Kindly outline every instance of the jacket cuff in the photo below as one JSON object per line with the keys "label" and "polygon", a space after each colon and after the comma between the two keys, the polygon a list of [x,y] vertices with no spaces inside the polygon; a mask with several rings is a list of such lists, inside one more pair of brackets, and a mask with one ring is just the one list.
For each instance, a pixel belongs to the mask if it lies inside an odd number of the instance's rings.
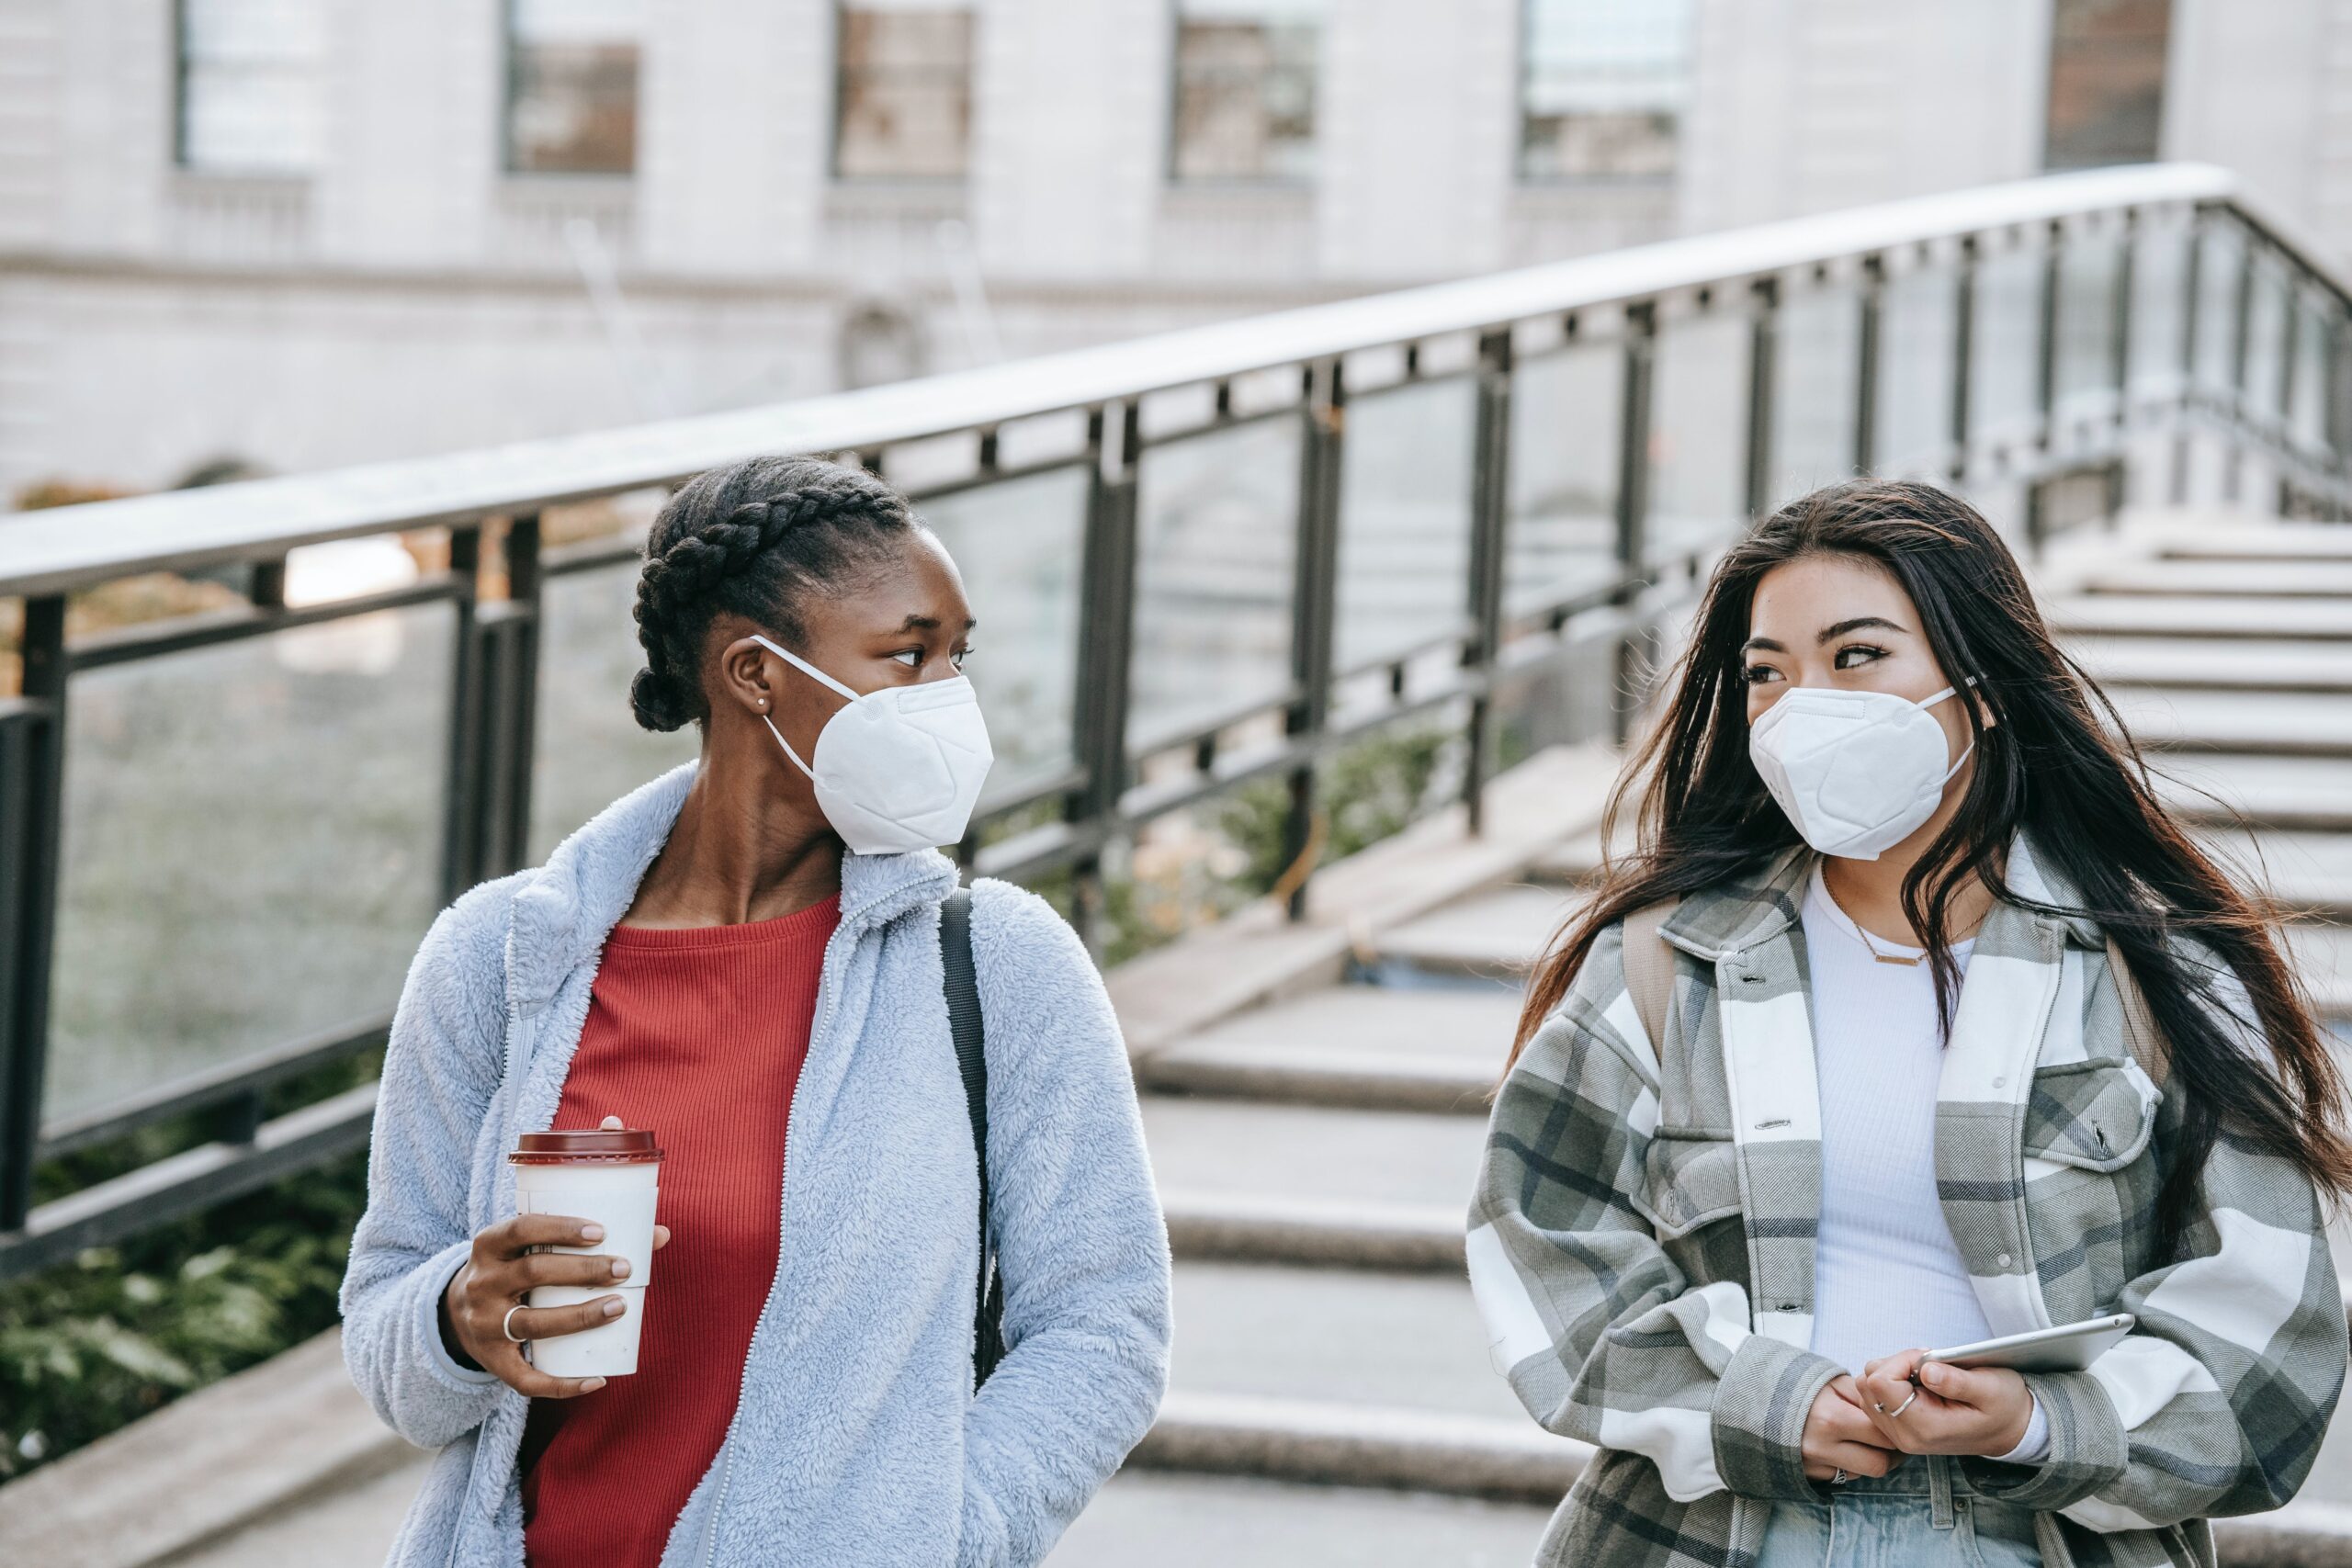
{"label": "jacket cuff", "polygon": [[1711,1411],[1713,1441],[1717,1470],[1726,1489],[1738,1495],[1780,1500],[1818,1501],[1820,1494],[1803,1470],[1802,1436],[1813,1404],[1823,1389],[1846,1370],[1827,1358],[1760,1334],[1752,1334],[1736,1348],[1718,1382]]}
{"label": "jacket cuff", "polygon": [[440,1304],[448,1284],[470,1255],[472,1237],[467,1237],[450,1246],[417,1268],[413,1274],[416,1299],[412,1304],[411,1323],[417,1343],[417,1358],[455,1391],[473,1394],[485,1385],[502,1381],[488,1370],[468,1368],[453,1359],[440,1329]]}
{"label": "jacket cuff", "polygon": [[2048,1455],[2031,1471],[1979,1458],[1962,1460],[1963,1472],[1979,1493],[1994,1500],[2040,1511],[2062,1510],[2110,1484],[2123,1473],[2129,1460],[2128,1438],[2120,1416],[2105,1388],[2087,1372],[2023,1373],[2027,1387],[2048,1422]]}

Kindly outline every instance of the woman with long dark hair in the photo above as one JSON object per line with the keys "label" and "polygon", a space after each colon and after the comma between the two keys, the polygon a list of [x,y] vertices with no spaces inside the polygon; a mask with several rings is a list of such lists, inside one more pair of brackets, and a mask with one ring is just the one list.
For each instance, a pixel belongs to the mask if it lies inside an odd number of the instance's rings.
{"label": "woman with long dark hair", "polygon": [[[535,867],[479,885],[441,912],[419,948],[391,1026],[370,1146],[369,1191],[342,1290],[345,1356],[357,1386],[401,1437],[438,1453],[390,1553],[394,1568],[1017,1567],[1036,1562],[1149,1426],[1164,1390],[1170,1325],[1170,1254],[1125,1049],[1103,986],[1080,939],[1038,895],[985,877],[959,897],[957,867],[933,846],[962,840],[992,753],[964,666],[976,620],[952,558],[901,496],[868,472],[808,457],[737,462],[684,485],[652,525],[634,615],[646,659],[627,696],[646,729],[699,728],[699,754],[613,801]],[[590,1161],[645,1156],[646,1129],[659,1144],[657,1266],[633,1280],[612,1238],[554,1203],[519,1206],[510,1150]],[[617,1326],[641,1313],[632,1373],[561,1376],[567,1337]],[[982,1310],[983,1226],[1001,1266],[1000,1307]]]}
{"label": "woman with long dark hair", "polygon": [[[1634,835],[1537,966],[1494,1111],[1470,1218],[1469,1270],[1499,1369],[1544,1427],[1598,1445],[1539,1550],[1544,1564],[2211,1564],[2210,1517],[2278,1507],[2309,1472],[2345,1377],[2347,1332],[2324,1215],[2352,1180],[2342,1081],[2260,904],[2166,814],[2112,706],[2050,637],[2016,559],[1973,507],[1927,484],[1854,480],[1804,496],[1757,525],[1716,566],[1661,710],[1610,801],[1604,844],[1638,788]],[[1922,1350],[2132,1313],[2133,1330],[2081,1371],[1922,1364]]]}

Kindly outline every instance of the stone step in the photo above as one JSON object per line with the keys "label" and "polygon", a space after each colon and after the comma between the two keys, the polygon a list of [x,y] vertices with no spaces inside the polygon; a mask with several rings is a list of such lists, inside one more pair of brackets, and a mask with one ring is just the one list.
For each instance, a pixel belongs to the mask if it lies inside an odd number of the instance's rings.
{"label": "stone step", "polygon": [[2256,829],[2331,832],[2352,831],[2352,764],[2339,759],[2180,752],[2156,759],[2157,794],[2183,819],[2222,826],[2236,826],[2236,813]]}
{"label": "stone step", "polygon": [[1551,1511],[1548,1506],[1363,1487],[1329,1486],[1129,1468],[1106,1485],[1045,1560],[1046,1568],[1292,1568],[1299,1564],[1346,1564],[1350,1568],[1521,1568],[1532,1560]]}
{"label": "stone step", "polygon": [[2269,523],[2240,526],[2235,519],[2221,526],[2200,527],[2186,533],[2167,532],[2161,536],[2156,552],[2164,558],[2176,559],[2352,561],[2352,528],[2340,524],[2301,524]]}
{"label": "stone step", "polygon": [[169,1558],[170,1568],[377,1568],[385,1562],[409,1506],[421,1488],[430,1467],[430,1457],[421,1455],[399,1467],[366,1481],[311,1499],[277,1513],[188,1555]]}
{"label": "stone step", "polygon": [[2063,637],[2089,636],[2275,640],[2282,637],[2328,643],[2352,640],[2352,599],[2244,598],[2159,598],[2114,595],[2064,595],[2043,606],[2052,629]]}
{"label": "stone step", "polygon": [[1536,1430],[1508,1384],[1487,1363],[1488,1337],[1465,1277],[1296,1268],[1267,1263],[1179,1261],[1174,1268],[1173,1320],[1181,1325],[1171,1349],[1170,1390],[1189,1394],[1242,1395],[1495,1420]]}
{"label": "stone step", "polygon": [[2068,650],[2104,687],[2151,686],[2185,689],[2352,695],[2352,659],[2329,643],[2254,639],[2228,642],[2156,637],[2078,637],[2067,638]]}
{"label": "stone step", "polygon": [[1378,945],[1384,957],[1419,969],[1438,973],[1455,973],[1520,983],[1527,967],[1581,901],[1548,881],[1508,885],[1458,901],[1381,935]]}
{"label": "stone step", "polygon": [[2109,694],[2133,738],[2145,748],[2167,750],[2204,750],[2255,755],[2352,758],[2352,699],[2333,702],[2308,694],[2256,691],[2227,692],[2136,687],[2121,687]]}
{"label": "stone step", "polygon": [[[1382,1208],[1400,1205],[1464,1214],[1483,1150],[1485,1122],[1474,1115],[1326,1108],[1151,1094],[1141,1106],[1157,1181],[1163,1191],[1182,1194],[1205,1208],[1232,1204],[1295,1204]],[[1507,1032],[1493,1040],[1493,1060],[1498,1070],[1510,1042]]]}
{"label": "stone step", "polygon": [[1523,1416],[1517,1420],[1245,1394],[1202,1395],[1170,1392],[1155,1426],[1128,1459],[1129,1468],[1239,1474],[1287,1481],[1391,1487],[1552,1505],[1564,1495],[1593,1451],[1586,1444],[1548,1435]]}
{"label": "stone step", "polygon": [[2256,561],[2206,558],[2167,558],[2115,562],[2086,573],[2080,591],[2094,594],[2208,597],[2329,598],[2352,594],[2352,558],[2317,561],[2287,558]]}
{"label": "stone step", "polygon": [[1461,1275],[1465,1268],[1463,1204],[1378,1204],[1288,1197],[1257,1198],[1233,1194],[1204,1196],[1165,1190],[1161,1193],[1173,1257],[1204,1261],[1271,1263]]}

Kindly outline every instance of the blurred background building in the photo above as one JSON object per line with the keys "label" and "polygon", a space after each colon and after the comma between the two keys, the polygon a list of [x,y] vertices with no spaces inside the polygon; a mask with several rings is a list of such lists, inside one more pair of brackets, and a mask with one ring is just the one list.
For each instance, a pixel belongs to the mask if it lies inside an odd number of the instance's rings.
{"label": "blurred background building", "polygon": [[797,397],[1311,300],[2080,165],[2188,157],[2224,163],[2335,250],[2352,244],[2352,8],[2296,0],[0,0],[0,497],[45,480],[151,489],[223,459],[288,472]]}

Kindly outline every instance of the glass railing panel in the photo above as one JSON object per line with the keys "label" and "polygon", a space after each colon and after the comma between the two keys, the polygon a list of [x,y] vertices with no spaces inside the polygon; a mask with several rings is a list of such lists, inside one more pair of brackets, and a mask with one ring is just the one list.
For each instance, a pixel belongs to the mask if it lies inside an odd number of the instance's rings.
{"label": "glass railing panel", "polygon": [[1957,324],[1957,278],[1950,264],[1913,267],[1886,278],[1882,296],[1873,467],[1878,473],[1906,478],[1940,478],[1949,464]]}
{"label": "glass railing panel", "polygon": [[996,759],[986,786],[990,796],[1013,792],[1062,770],[1073,760],[1081,578],[1090,475],[1085,466],[1073,466],[917,500],[917,512],[932,525],[956,562],[977,621],[966,671],[981,702]]}
{"label": "glass railing panel", "polygon": [[1726,545],[1740,533],[1746,507],[1745,470],[1752,322],[1743,311],[1729,310],[1662,323],[1655,347],[1649,457],[1649,504],[1646,538],[1652,561]]}
{"label": "glass railing panel", "polygon": [[2116,396],[2115,371],[2116,291],[2120,278],[2121,251],[2120,240],[2110,232],[2075,234],[2060,252],[2053,410],[2061,422],[2089,418],[2111,412]]}
{"label": "glass railing panel", "polygon": [[2328,313],[2319,296],[2299,292],[2295,315],[2296,342],[2289,415],[2290,427],[2299,446],[2315,453],[2325,442],[2325,387],[2328,369]]}
{"label": "glass railing panel", "polygon": [[2038,433],[2040,419],[2038,381],[2045,261],[2041,243],[2031,241],[1984,255],[1978,263],[1973,315],[1969,424],[1972,446],[2001,446],[2032,438]]}
{"label": "glass railing panel", "polygon": [[1514,371],[1510,424],[1509,497],[1505,557],[1507,613],[1515,616],[1534,614],[1611,582],[1616,576],[1615,547],[1623,367],[1623,348],[1611,344],[1588,344],[1522,360]]}
{"label": "glass railing panel", "polygon": [[2191,231],[2186,221],[2149,222],[2141,228],[2134,241],[2128,370],[2131,390],[2135,400],[2177,395],[2185,384],[2188,265]]}
{"label": "glass railing panel", "polygon": [[2238,334],[2238,310],[2241,274],[2245,259],[2245,232],[2233,220],[2216,216],[2206,219],[2199,231],[2194,378],[2201,393],[2226,397],[2233,389]]}
{"label": "glass railing panel", "polygon": [[2257,418],[2275,421],[2282,415],[2283,380],[2288,333],[2290,329],[2289,286],[2283,266],[2273,256],[2264,255],[2255,262],[2246,322],[2247,334],[2244,388],[2246,408]]}
{"label": "glass railing panel", "polygon": [[620,795],[699,752],[699,731],[691,724],[674,732],[650,731],[638,725],[629,698],[631,681],[646,660],[633,617],[640,565],[634,559],[616,566],[551,575],[542,584],[531,807],[527,839],[531,863],[540,863],[561,840]]}
{"label": "glass railing panel", "polygon": [[388,610],[84,671],[70,681],[44,1122],[75,1116],[392,1008],[421,936],[438,908],[455,611],[446,602]]}
{"label": "glass railing panel", "polygon": [[1139,461],[1136,573],[1128,733],[1131,745],[1145,745],[1258,702],[1277,703],[1289,688],[1303,429],[1296,414],[1277,414],[1217,432],[1146,447]]}
{"label": "glass railing panel", "polygon": [[1852,477],[1855,471],[1860,335],[1860,298],[1851,285],[1829,284],[1792,289],[1780,307],[1775,359],[1770,505],[1774,507],[1820,486]]}
{"label": "glass railing panel", "polygon": [[1343,446],[1334,659],[1342,671],[1419,649],[1463,628],[1467,617],[1477,384],[1475,377],[1454,377],[1354,397],[1347,406]]}

